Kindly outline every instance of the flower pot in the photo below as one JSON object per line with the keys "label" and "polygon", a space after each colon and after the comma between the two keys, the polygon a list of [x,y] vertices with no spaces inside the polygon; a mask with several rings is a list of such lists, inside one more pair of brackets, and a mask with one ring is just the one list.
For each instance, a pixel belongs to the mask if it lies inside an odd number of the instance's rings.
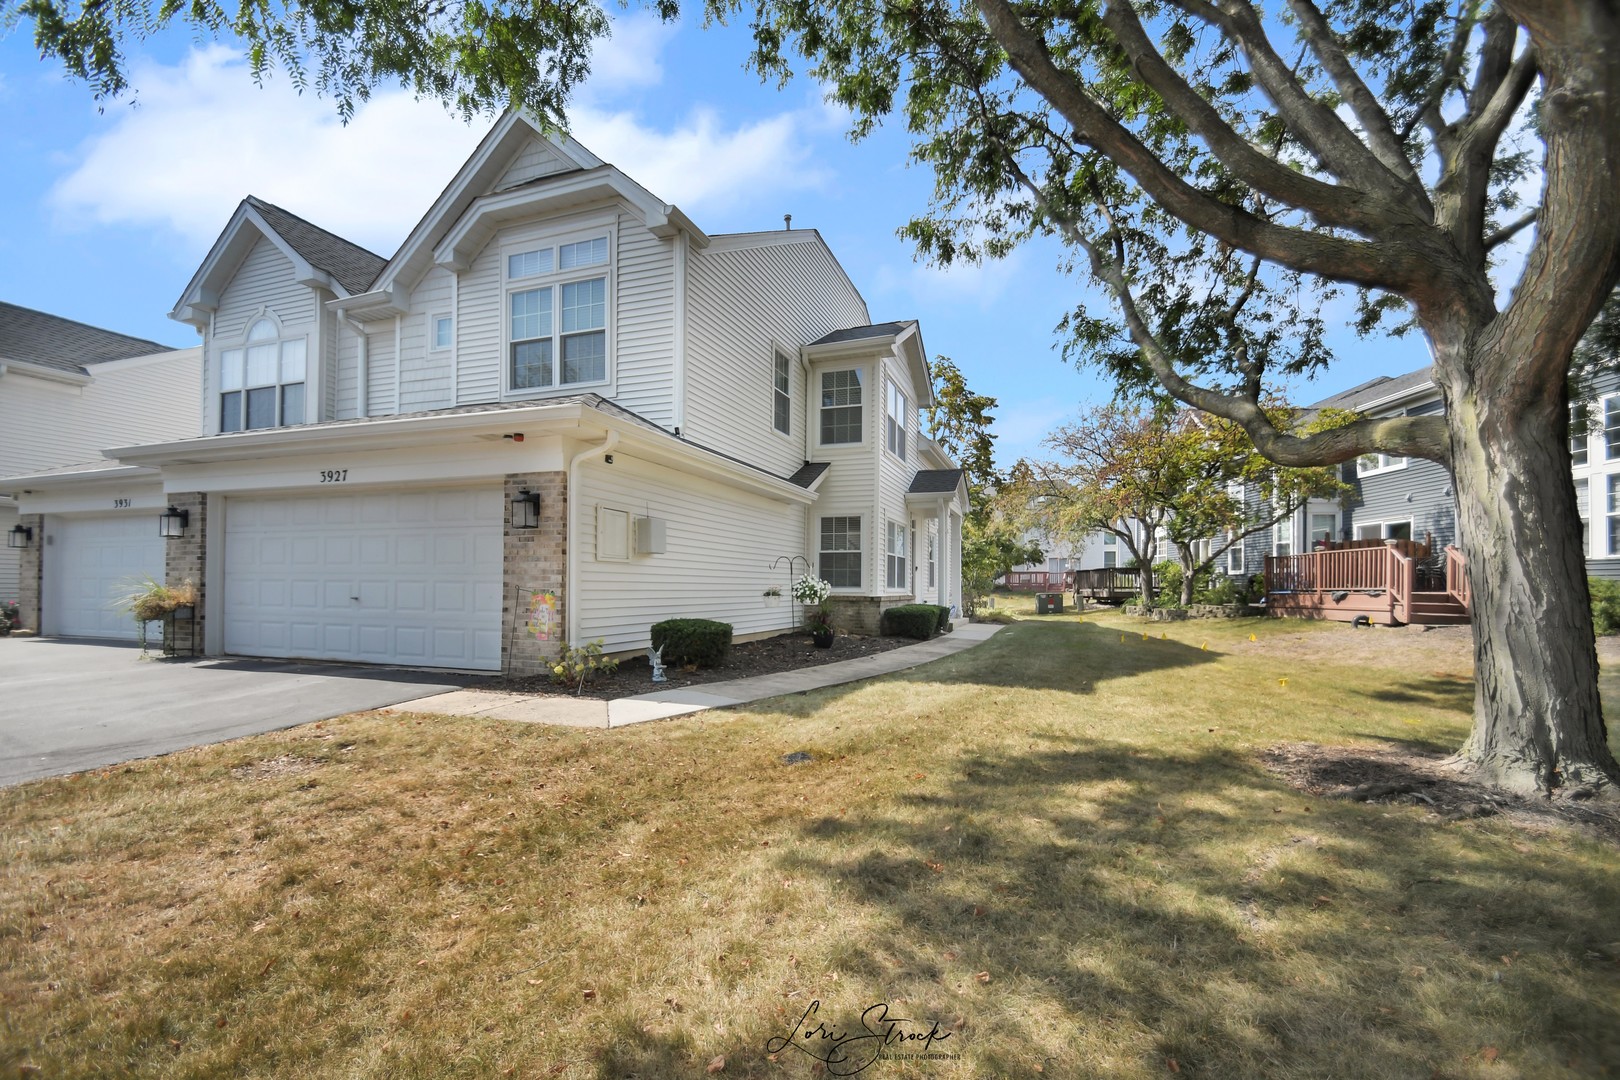
{"label": "flower pot", "polygon": [[834,633],[830,630],[812,631],[813,644],[816,648],[827,649],[832,647],[834,640]]}
{"label": "flower pot", "polygon": [[772,595],[768,594],[764,596],[765,607],[774,608],[780,605],[781,597],[778,595]]}

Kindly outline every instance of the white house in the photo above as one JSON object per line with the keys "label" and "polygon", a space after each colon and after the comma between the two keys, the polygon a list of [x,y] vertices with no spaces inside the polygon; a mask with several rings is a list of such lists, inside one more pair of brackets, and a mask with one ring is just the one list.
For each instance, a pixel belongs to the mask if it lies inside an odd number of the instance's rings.
{"label": "white house", "polygon": [[[712,235],[571,138],[545,136],[516,112],[501,119],[391,257],[384,259],[252,196],[243,201],[171,312],[204,334],[205,370],[200,435],[108,449],[120,466],[155,470],[176,538],[167,542],[167,579],[200,584],[205,652],[529,672],[562,644],[602,640],[610,653],[644,648],[652,622],[678,616],[727,620],[739,637],[779,633],[795,624],[795,605],[766,595],[809,567],[833,583],[838,623],[851,630],[874,630],[881,608],[916,599],[952,605],[959,599],[959,530],[967,498],[960,471],[917,428],[932,389],[916,322],[873,323],[862,296],[814,229]],[[63,477],[15,479],[23,515],[50,520],[83,512]],[[74,573],[44,550],[38,574]]]}
{"label": "white house", "polygon": [[[40,604],[38,575],[22,580],[21,557],[30,545],[42,547],[80,567],[77,576],[55,575],[49,604],[54,634],[134,636],[130,619],[109,607],[107,595],[121,579],[163,574],[163,546],[151,514],[135,512],[161,505],[154,471],[146,488],[128,481],[134,473],[102,458],[101,449],[115,443],[180,437],[197,431],[200,423],[201,348],[178,349],[0,301],[0,476],[56,470],[63,488],[77,491],[85,512],[45,530],[38,521],[21,524],[16,498],[0,493],[0,530],[8,541],[0,551],[0,601],[15,601],[36,613]],[[114,474],[126,478],[115,490],[105,483]],[[38,629],[37,614],[24,623]]]}

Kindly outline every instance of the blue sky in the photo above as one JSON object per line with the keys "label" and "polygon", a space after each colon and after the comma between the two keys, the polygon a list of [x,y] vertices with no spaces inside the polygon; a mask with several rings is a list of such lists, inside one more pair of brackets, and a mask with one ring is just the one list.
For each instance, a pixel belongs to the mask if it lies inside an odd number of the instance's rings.
{"label": "blue sky", "polygon": [[[296,94],[282,75],[256,88],[236,52],[175,33],[150,42],[132,59],[137,98],[97,108],[88,90],[36,56],[26,22],[0,42],[0,196],[7,210],[0,234],[0,299],[177,346],[195,344],[196,334],[165,316],[240,198],[250,192],[388,256],[492,122],[465,125],[438,106],[396,90],[380,92],[344,128],[331,101]],[[1032,244],[1001,263],[942,271],[919,264],[894,231],[926,206],[932,180],[925,170],[906,166],[906,133],[889,128],[856,145],[848,141],[844,117],[803,78],[778,91],[743,69],[747,28],[702,29],[690,22],[671,27],[635,12],[621,17],[571,115],[573,135],[714,233],[777,228],[789,212],[795,227],[819,228],[862,292],[876,321],[918,317],[929,353],[951,355],[975,389],[998,398],[999,458],[1038,455],[1043,434],[1112,391],[1096,372],[1066,365],[1056,350],[1055,323],[1080,297],[1101,297],[1086,281],[1059,274],[1057,248]],[[1310,401],[1380,374],[1399,374],[1428,362],[1421,338],[1360,340],[1346,327],[1341,309],[1333,338],[1339,361],[1315,383],[1292,388],[1295,400]]]}

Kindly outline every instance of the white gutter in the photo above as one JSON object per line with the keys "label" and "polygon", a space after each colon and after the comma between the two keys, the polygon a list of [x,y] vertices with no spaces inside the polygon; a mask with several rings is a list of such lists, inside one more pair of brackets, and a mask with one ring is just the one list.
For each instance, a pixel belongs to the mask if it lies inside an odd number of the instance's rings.
{"label": "white gutter", "polygon": [[673,286],[675,295],[673,360],[673,427],[676,434],[683,434],[686,390],[687,280],[688,238],[686,233],[680,232],[674,238]]}
{"label": "white gutter", "polygon": [[93,380],[90,375],[76,372],[68,372],[58,369],[25,361],[7,360],[0,360],[0,377],[13,371],[17,374],[30,376],[44,380],[79,386],[89,385]]}
{"label": "white gutter", "polygon": [[619,431],[609,430],[603,442],[579,452],[569,460],[566,478],[566,517],[564,531],[564,541],[567,551],[564,604],[567,633],[565,644],[576,647],[579,643],[579,622],[576,586],[578,577],[578,545],[575,541],[576,515],[576,494],[578,467],[583,460],[593,455],[610,453],[619,442]]}

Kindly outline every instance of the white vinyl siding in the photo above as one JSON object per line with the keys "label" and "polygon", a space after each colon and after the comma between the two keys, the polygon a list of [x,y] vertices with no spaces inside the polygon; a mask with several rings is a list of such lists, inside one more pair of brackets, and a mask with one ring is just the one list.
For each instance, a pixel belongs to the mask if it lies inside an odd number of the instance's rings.
{"label": "white vinyl siding", "polygon": [[[786,592],[788,582],[781,567],[772,570],[766,553],[805,552],[805,511],[801,505],[784,503],[628,455],[621,450],[610,467],[596,459],[582,466],[576,496],[577,526],[570,531],[579,552],[578,582],[582,603],[576,618],[579,641],[602,640],[608,652],[646,649],[652,624],[671,617],[704,617],[729,622],[738,637],[789,629],[798,615],[797,605],[787,602],[767,608],[761,594],[772,585]],[[646,515],[665,521],[667,549],[662,554],[640,555],[631,550],[628,560],[600,560],[596,548],[596,507],[629,508],[632,519]]]}
{"label": "white vinyl siding", "polygon": [[539,178],[571,170],[577,167],[547,143],[539,138],[531,138],[515,155],[506,171],[495,185],[494,190],[501,190],[519,185]]}
{"label": "white vinyl siding", "polygon": [[[704,445],[744,458],[777,475],[789,475],[802,464],[816,436],[815,402],[820,399],[814,373],[807,396],[804,369],[795,350],[835,330],[869,323],[867,310],[814,233],[766,234],[760,241],[717,237],[708,249],[692,249],[688,258],[686,280],[688,285],[684,435]],[[790,433],[809,432],[808,440],[774,438],[774,349],[780,347],[789,354],[791,375]]]}

